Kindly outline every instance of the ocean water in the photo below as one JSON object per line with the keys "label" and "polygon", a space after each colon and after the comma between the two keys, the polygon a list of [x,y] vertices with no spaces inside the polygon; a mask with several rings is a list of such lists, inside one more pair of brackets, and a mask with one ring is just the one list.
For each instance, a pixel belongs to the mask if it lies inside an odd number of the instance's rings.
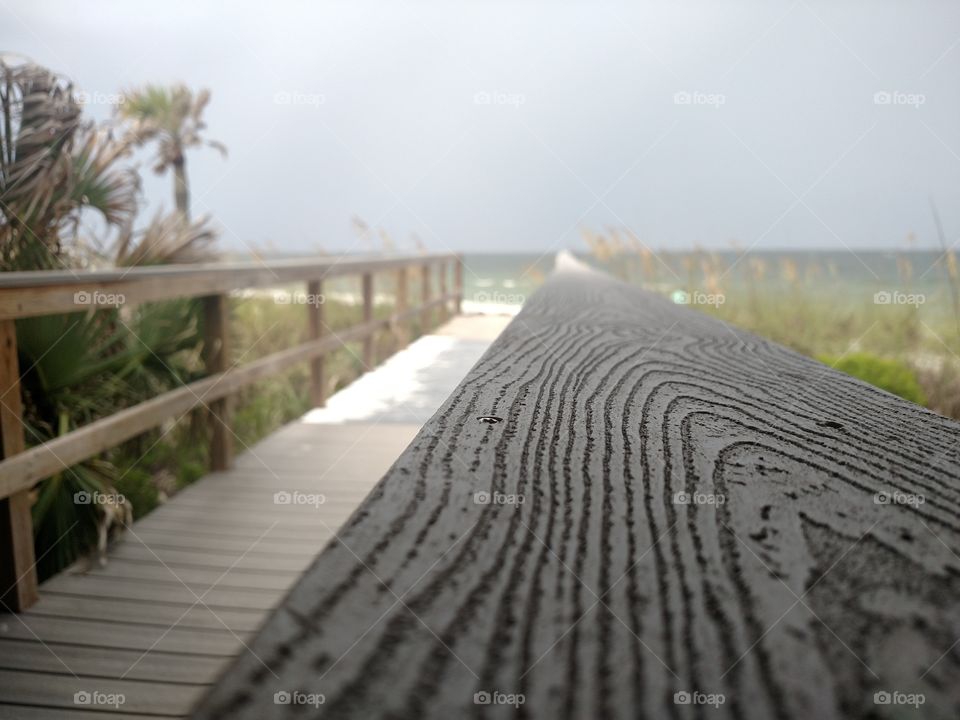
{"label": "ocean water", "polygon": [[[584,253],[577,254],[580,259],[619,278],[669,296],[684,292],[706,292],[718,290],[730,296],[752,291],[763,294],[785,292],[795,287],[815,297],[845,303],[882,302],[886,292],[894,302],[906,295],[922,295],[928,310],[947,309],[950,303],[945,261],[940,251],[786,251],[757,251],[746,254],[727,250],[715,252],[653,252],[645,259],[634,253],[622,255],[604,262]],[[513,312],[536,290],[553,268],[556,253],[545,254],[497,254],[465,253],[464,258],[464,310],[478,312]]]}
{"label": "ocean water", "polygon": [[[723,293],[727,303],[787,295],[800,299],[836,303],[838,307],[851,308],[889,300],[891,304],[921,303],[923,316],[937,319],[952,313],[952,302],[943,253],[931,250],[903,251],[756,251],[746,254],[728,250],[713,252],[655,252],[644,256],[628,253],[603,261],[587,253],[575,253],[581,260],[620,279],[680,301],[686,295]],[[464,253],[464,311],[470,313],[515,314],[550,274],[555,263],[556,251],[537,253]],[[325,286],[325,294],[345,303],[361,302],[359,277],[331,279]],[[385,276],[375,282],[376,297],[391,300],[395,289],[391,278]],[[410,300],[419,298],[418,273],[411,276]]]}
{"label": "ocean water", "polygon": [[464,268],[463,273],[464,293],[463,306],[464,312],[515,313],[528,297],[532,295],[553,269],[555,252],[532,254],[482,254],[466,253],[463,257]]}

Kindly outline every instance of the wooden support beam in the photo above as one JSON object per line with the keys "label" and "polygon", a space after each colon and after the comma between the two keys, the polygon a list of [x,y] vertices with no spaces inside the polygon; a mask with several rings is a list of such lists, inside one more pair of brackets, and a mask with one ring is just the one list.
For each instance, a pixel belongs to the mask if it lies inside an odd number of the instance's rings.
{"label": "wooden support beam", "polygon": [[458,255],[452,260],[454,271],[454,293],[456,296],[455,301],[455,312],[458,316],[462,311],[462,304],[464,291],[463,282],[463,260],[462,256]]}
{"label": "wooden support beam", "polygon": [[[441,297],[447,297],[448,293],[448,276],[449,268],[447,262],[441,262],[437,264],[437,269],[439,280],[439,293]],[[439,324],[444,322],[450,317],[450,305],[449,301],[445,301],[440,308],[440,313]]]}
{"label": "wooden support beam", "polygon": [[[38,598],[30,497],[28,489],[23,489],[0,501],[0,603],[0,608],[20,612],[31,606]],[[2,438],[2,458],[8,458],[24,451],[25,446],[15,324],[14,320],[0,320],[0,434]]]}
{"label": "wooden support beam", "polygon": [[[325,298],[323,294],[323,280],[311,280],[307,286],[308,340],[312,341],[319,340],[325,332]],[[310,361],[311,389],[311,402],[314,407],[323,407],[326,401],[325,356],[319,355]]]}
{"label": "wooden support beam", "polygon": [[[204,316],[204,356],[207,372],[211,374],[222,373],[229,368],[229,297],[225,294],[206,296],[203,300]],[[233,455],[233,433],[231,428],[233,398],[227,395],[209,403],[208,419],[211,433],[210,448],[210,464],[213,471],[228,469],[232,463]]]}
{"label": "wooden support beam", "polygon": [[[363,323],[371,322],[373,316],[373,304],[374,300],[373,291],[373,277],[372,273],[364,273],[362,279]],[[362,356],[363,363],[365,367],[365,372],[371,370],[376,364],[375,351],[375,337],[372,334],[364,339],[363,345]]]}
{"label": "wooden support beam", "polygon": [[432,316],[432,310],[430,304],[430,300],[432,291],[431,286],[431,264],[425,263],[421,268],[421,309],[420,325],[421,323],[420,335],[426,335],[429,331],[431,326]]}
{"label": "wooden support beam", "polygon": [[[396,292],[394,314],[399,315],[406,313],[408,306],[408,298],[409,284],[407,267],[396,270]],[[393,328],[397,341],[398,347],[405,347],[409,342],[409,325],[405,322],[397,322]]]}

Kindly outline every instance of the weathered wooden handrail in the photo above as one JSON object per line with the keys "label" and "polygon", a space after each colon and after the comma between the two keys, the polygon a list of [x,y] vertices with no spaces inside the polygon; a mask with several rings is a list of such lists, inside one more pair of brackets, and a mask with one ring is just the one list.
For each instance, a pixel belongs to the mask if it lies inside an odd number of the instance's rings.
{"label": "weathered wooden handrail", "polygon": [[[101,271],[0,273],[0,429],[4,441],[0,466],[0,581],[3,605],[16,611],[28,607],[37,597],[28,491],[35,483],[202,405],[209,409],[211,434],[210,462],[213,470],[226,469],[233,459],[231,422],[233,397],[240,388],[281,372],[301,362],[311,362],[311,401],[316,407],[325,403],[323,356],[347,342],[363,342],[363,361],[368,368],[375,363],[373,339],[378,331],[401,328],[417,317],[424,319],[433,308],[446,308],[462,300],[460,257],[451,253],[342,260],[299,259],[260,263],[235,263],[151,267]],[[208,376],[98,420],[40,445],[25,450],[14,319],[47,314],[75,312],[101,307],[95,299],[104,298],[104,306],[118,299],[123,306],[184,297],[204,298],[204,355]],[[307,302],[308,341],[235,368],[229,365],[228,291],[305,282],[309,297],[320,298],[325,278],[361,275],[363,322],[334,333],[325,329],[323,302]],[[442,289],[451,264],[455,280],[455,292],[442,294],[421,307],[407,308],[406,268],[421,267],[423,283],[432,283],[431,271],[438,267]],[[400,271],[396,308],[390,318],[373,318],[375,273]]]}
{"label": "weathered wooden handrail", "polygon": [[482,358],[321,555],[202,704],[197,719],[321,716],[327,718],[804,718],[880,717],[886,704],[922,692],[925,717],[956,717],[960,706],[958,639],[960,632],[960,425],[755,336],[597,273],[567,268],[551,277]]}
{"label": "weathered wooden handrail", "polygon": [[124,295],[124,306],[159,300],[219,295],[237,289],[267,287],[369,273],[378,273],[407,266],[432,265],[453,260],[454,254],[434,254],[356,259],[333,259],[299,258],[265,262],[209,263],[142,267],[102,270],[73,270],[0,273],[0,320],[78,311],[75,293]]}

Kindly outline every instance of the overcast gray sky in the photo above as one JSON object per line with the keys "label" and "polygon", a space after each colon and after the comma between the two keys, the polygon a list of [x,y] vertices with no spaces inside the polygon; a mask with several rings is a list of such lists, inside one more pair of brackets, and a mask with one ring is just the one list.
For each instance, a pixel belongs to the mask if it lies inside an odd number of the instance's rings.
{"label": "overcast gray sky", "polygon": [[[414,231],[433,249],[541,251],[582,247],[577,227],[629,226],[652,248],[726,247],[735,238],[743,248],[899,248],[912,230],[923,247],[936,244],[927,198],[936,197],[951,241],[960,236],[960,3],[943,1],[842,3],[800,0],[796,2],[530,3],[244,3],[0,0],[0,49],[21,53],[72,78],[91,98],[90,111],[106,118],[111,94],[147,82],[210,87],[209,134],[230,147],[227,161],[211,150],[197,150],[188,157],[196,213],[211,212],[221,224],[225,248],[340,249],[353,245],[352,214],[387,229],[403,246]],[[148,177],[144,188],[151,208],[171,204],[170,178]]]}

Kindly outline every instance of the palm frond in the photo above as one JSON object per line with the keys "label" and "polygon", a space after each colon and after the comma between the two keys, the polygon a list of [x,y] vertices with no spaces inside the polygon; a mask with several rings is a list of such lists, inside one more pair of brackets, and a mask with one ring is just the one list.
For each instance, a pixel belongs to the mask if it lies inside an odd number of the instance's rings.
{"label": "palm frond", "polygon": [[124,228],[117,245],[114,261],[117,266],[136,266],[175,263],[189,263],[213,259],[216,254],[212,248],[219,234],[211,225],[209,215],[192,222],[185,222],[176,211],[163,216],[159,211],[144,230],[135,233],[130,226]]}
{"label": "palm frond", "polygon": [[139,177],[132,168],[117,168],[116,164],[118,160],[129,155],[129,143],[114,139],[110,132],[88,124],[79,132],[77,148],[74,152],[74,183],[71,189],[74,201],[78,207],[86,206],[98,210],[107,222],[113,225],[121,225],[130,221],[137,210],[136,194],[140,186]]}
{"label": "palm frond", "polygon": [[69,152],[76,132],[80,125],[80,107],[73,96],[70,81],[34,64],[0,56],[0,218],[0,263],[7,268],[21,267],[26,255],[48,266],[50,253],[55,253],[59,241],[58,230],[62,217],[73,210],[63,190],[72,182],[72,165]]}
{"label": "palm frond", "polygon": [[100,211],[110,227],[129,221],[135,211],[139,179],[132,169],[118,169],[118,160],[128,153],[128,144],[113,139],[109,133],[80,118],[81,108],[73,94],[73,86],[68,80],[44,68],[28,62],[16,62],[0,56],[0,241],[0,266],[4,269],[34,269],[55,267],[63,253],[61,244],[65,231],[71,228],[76,232],[82,209],[89,207]]}
{"label": "palm frond", "polygon": [[206,144],[226,155],[226,147],[221,143],[204,139],[201,132],[207,128],[201,117],[210,100],[210,90],[202,89],[195,93],[182,84],[169,87],[150,85],[124,92],[124,102],[118,106],[118,115],[127,128],[129,141],[141,146],[154,141],[158,142],[154,170],[158,173],[163,173],[176,161],[181,158],[185,149]]}

